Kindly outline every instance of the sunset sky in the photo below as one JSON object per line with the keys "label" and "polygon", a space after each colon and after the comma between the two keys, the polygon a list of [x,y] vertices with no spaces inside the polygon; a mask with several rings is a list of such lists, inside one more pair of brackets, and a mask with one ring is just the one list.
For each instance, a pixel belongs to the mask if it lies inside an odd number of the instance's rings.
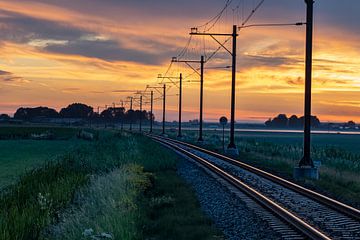
{"label": "sunset sky", "polygon": [[[172,57],[179,54],[188,41],[190,28],[204,24],[219,12],[225,4],[224,0],[195,1],[191,0],[13,0],[0,0],[0,113],[13,114],[18,107],[49,106],[58,110],[72,102],[83,102],[96,108],[122,100],[130,93],[122,93],[118,90],[143,90],[147,84],[158,84],[157,74],[166,72]],[[237,107],[236,120],[241,121],[263,121],[280,113],[303,115],[305,29],[303,25],[277,28],[251,28],[240,30],[238,42],[237,85]],[[313,114],[319,116],[322,121],[360,121],[360,0],[315,0],[314,25]],[[205,121],[214,121],[224,114],[229,117],[231,70],[215,68],[231,65],[229,54],[222,50],[205,67]],[[248,24],[263,23],[287,23],[304,22],[306,10],[304,0],[266,0]],[[259,0],[235,0],[210,32],[231,32],[233,23],[240,24]],[[197,74],[193,74],[186,79],[195,81],[184,85],[184,120],[198,118],[199,86]],[[183,58],[199,60],[201,54],[209,55],[219,46],[209,37],[194,36]],[[177,88],[173,87],[169,90],[168,119],[175,120],[177,115]],[[173,64],[167,75],[176,77],[181,71],[186,77],[193,72],[183,64]],[[156,118],[160,119],[161,101],[156,103]]]}

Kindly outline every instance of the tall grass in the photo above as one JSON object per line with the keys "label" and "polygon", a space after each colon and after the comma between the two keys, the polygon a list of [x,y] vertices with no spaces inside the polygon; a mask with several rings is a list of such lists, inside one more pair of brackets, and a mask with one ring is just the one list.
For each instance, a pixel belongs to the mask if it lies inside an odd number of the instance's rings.
{"label": "tall grass", "polygon": [[[360,207],[360,155],[354,151],[350,151],[334,145],[318,144],[313,144],[311,151],[313,160],[321,163],[320,172],[320,181],[315,181],[307,180],[301,183],[326,193],[342,201],[346,202],[355,206]],[[240,155],[238,159],[242,161],[266,170],[280,175],[287,178],[292,178],[293,168],[297,165],[303,154],[303,149],[301,144],[292,142],[288,144],[285,139],[280,142],[275,143],[260,139],[248,137],[244,138],[237,136],[235,140],[239,150]],[[209,149],[217,151],[222,153],[222,138],[217,134],[212,134],[206,133],[205,142],[203,146]],[[196,133],[192,132],[187,132],[183,135],[185,141],[196,144]],[[170,137],[176,137],[174,134],[170,133]]]}
{"label": "tall grass", "polygon": [[114,239],[120,239],[124,240],[133,239],[140,239],[141,235],[137,229],[137,222],[140,215],[138,207],[136,204],[137,199],[140,193],[150,186],[150,181],[147,174],[143,172],[143,168],[138,165],[130,164],[124,166],[109,173],[93,178],[88,186],[77,193],[72,207],[68,209],[62,214],[60,223],[48,228],[43,238],[46,239],[62,239],[66,240],[81,239],[88,239],[106,234]]}
{"label": "tall grass", "polygon": [[61,209],[68,205],[77,189],[87,183],[90,175],[102,172],[107,172],[116,167],[120,166],[120,159],[117,153],[122,148],[126,149],[128,147],[115,144],[111,139],[103,139],[105,140],[83,146],[62,156],[56,161],[50,161],[40,168],[33,170],[21,177],[18,183],[6,188],[1,192],[0,199],[0,239],[38,239],[41,231],[45,226],[56,220]]}
{"label": "tall grass", "polygon": [[64,127],[57,127],[29,126],[0,126],[0,139],[25,139],[29,138],[31,134],[41,134],[49,131],[53,133],[55,136],[55,138],[68,139],[75,136],[78,130],[78,129],[74,128]]}
{"label": "tall grass", "polygon": [[184,240],[199,240],[224,239],[222,233],[214,228],[210,219],[205,216],[202,212],[199,204],[191,187],[184,183],[182,179],[176,175],[175,170],[167,170],[155,173],[152,188],[147,191],[145,195],[141,200],[140,206],[142,210],[141,227],[143,230],[143,239],[161,239]]}
{"label": "tall grass", "polygon": [[85,142],[72,139],[73,140],[62,141],[58,140],[48,141],[26,140],[0,140],[0,189],[8,185],[17,181],[18,177],[30,170],[43,165],[48,161],[56,161],[56,156],[77,147]]}
{"label": "tall grass", "polygon": [[[172,239],[210,239],[217,233],[207,218],[202,214],[193,192],[176,174],[176,167],[177,159],[174,153],[153,142],[144,136],[128,134],[115,134],[108,132],[97,142],[89,142],[61,156],[55,161],[50,161],[41,167],[33,170],[22,176],[17,183],[6,188],[0,193],[0,239],[28,240],[35,239],[89,239],[98,234],[109,234],[116,239],[148,239],[152,236],[161,236],[161,228],[166,229],[168,236],[173,236]],[[173,200],[171,205],[162,205],[162,211],[157,211],[160,202]],[[182,226],[187,226],[190,231],[180,234]],[[150,220],[148,215],[157,216]],[[153,223],[160,228],[155,230]],[[84,231],[88,236],[84,236]]]}

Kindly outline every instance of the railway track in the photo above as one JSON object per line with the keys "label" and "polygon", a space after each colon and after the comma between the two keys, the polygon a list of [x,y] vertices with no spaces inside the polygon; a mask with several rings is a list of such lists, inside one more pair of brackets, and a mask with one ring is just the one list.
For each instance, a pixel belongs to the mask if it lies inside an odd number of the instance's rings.
{"label": "railway track", "polygon": [[153,135],[148,135],[149,137],[174,150],[186,157],[194,161],[208,172],[219,180],[225,182],[237,191],[240,198],[258,215],[268,222],[271,227],[285,239],[360,239],[360,210],[356,209],[308,189],[276,176],[238,161],[211,151],[186,143],[172,139]]}

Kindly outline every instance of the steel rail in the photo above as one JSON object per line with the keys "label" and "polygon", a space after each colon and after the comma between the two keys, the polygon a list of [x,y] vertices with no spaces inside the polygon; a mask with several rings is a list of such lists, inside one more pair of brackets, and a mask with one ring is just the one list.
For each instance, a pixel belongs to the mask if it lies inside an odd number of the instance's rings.
{"label": "steel rail", "polygon": [[235,187],[249,196],[261,205],[272,212],[288,224],[295,228],[307,237],[311,239],[322,240],[330,240],[331,238],[327,236],[323,233],[317,229],[307,223],[298,217],[267,197],[243,182],[236,177],[226,172],[215,165],[200,157],[182,148],[172,141],[168,141],[168,139],[152,135],[148,135],[154,140],[159,142],[164,145],[174,149],[179,152],[185,155],[198,162],[231,184]]}
{"label": "steel rail", "polygon": [[241,168],[245,169],[253,173],[261,176],[282,186],[292,190],[300,194],[310,198],[335,210],[344,214],[356,220],[360,220],[360,210],[345,204],[333,199],[311,190],[294,183],[262,170],[239,161],[223,155],[194,145],[169,138],[163,138],[162,138],[172,142],[186,146],[202,152],[237,166]]}

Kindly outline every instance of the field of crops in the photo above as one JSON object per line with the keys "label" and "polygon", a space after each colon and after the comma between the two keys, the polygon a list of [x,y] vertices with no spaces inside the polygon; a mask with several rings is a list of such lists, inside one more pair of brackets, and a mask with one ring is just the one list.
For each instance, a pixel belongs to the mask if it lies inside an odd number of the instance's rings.
{"label": "field of crops", "polygon": [[[330,134],[313,134],[312,155],[313,160],[320,164],[320,181],[314,181],[307,180],[301,184],[317,189],[340,200],[356,206],[360,206],[360,150],[359,145],[360,139],[360,135]],[[292,179],[293,168],[297,165],[302,156],[302,135],[298,133],[280,133],[258,132],[241,132],[236,134],[235,141],[240,153],[239,160],[277,174],[287,178]],[[222,131],[205,131],[203,146],[222,153]],[[197,131],[184,131],[182,140],[197,144]],[[168,131],[169,136],[176,138],[177,132],[175,131]],[[228,134],[227,132],[225,142],[228,143]]]}
{"label": "field of crops", "polygon": [[[1,137],[0,144],[0,239],[80,239],[86,234],[89,238],[109,234],[116,239],[142,239],[146,238],[177,239],[202,239],[190,234],[200,232],[204,239],[218,239],[221,235],[203,214],[193,192],[176,173],[177,156],[170,151],[140,135],[124,133],[114,130],[85,130],[91,133],[99,133],[99,139],[79,139],[79,129],[67,128],[33,127],[1,127],[0,132]],[[358,136],[344,135],[330,135],[320,134],[313,137],[314,141],[312,152],[313,159],[321,162],[320,181],[305,180],[302,184],[326,193],[355,206],[360,206],[360,156],[357,148]],[[292,171],[302,154],[302,138],[300,134],[286,133],[254,133],[237,134],[236,140],[240,153],[240,160],[288,178],[292,178]],[[204,136],[204,146],[210,149],[222,152],[221,132],[207,131]],[[197,131],[185,131],[183,140],[196,143]],[[32,134],[42,134],[51,131],[51,139],[31,139]],[[183,233],[179,222],[185,222],[190,229],[187,233]],[[189,223],[187,216],[190,211],[196,224]],[[169,136],[176,137],[176,131],[168,131]],[[159,207],[154,202],[161,204],[162,211],[158,211]],[[178,186],[175,191],[173,185]],[[172,219],[170,222],[163,219]]]}
{"label": "field of crops", "polygon": [[0,126],[0,139],[27,139],[31,138],[32,135],[38,135],[47,133],[51,133],[53,139],[57,139],[66,140],[71,138],[75,136],[78,131],[78,129],[74,128],[58,127],[36,126],[28,126],[24,125],[26,126]]}
{"label": "field of crops", "polygon": [[[140,135],[101,130],[99,139],[81,140],[76,137],[78,129],[27,128],[1,128],[1,135],[24,136],[21,130],[31,135],[35,131],[39,134],[45,131],[52,131],[55,136],[62,135],[61,140],[35,140],[13,137],[6,140],[0,140],[0,179],[2,186],[0,193],[0,239],[104,239],[218,239],[222,234],[212,226],[211,222],[202,212],[193,191],[176,173],[177,157],[170,151]],[[187,227],[187,232],[181,231],[184,223]],[[188,215],[194,216],[189,220]]]}

